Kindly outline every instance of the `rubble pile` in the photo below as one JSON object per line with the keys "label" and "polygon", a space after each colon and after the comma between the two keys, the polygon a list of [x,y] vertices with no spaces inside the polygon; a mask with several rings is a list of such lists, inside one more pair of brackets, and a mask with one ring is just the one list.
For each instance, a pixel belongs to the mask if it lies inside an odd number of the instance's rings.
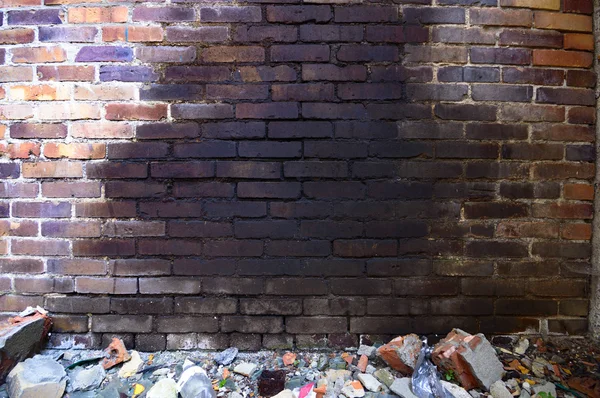
{"label": "rubble pile", "polygon": [[383,345],[363,345],[345,352],[273,352],[241,353],[233,347],[218,353],[200,352],[176,352],[140,353],[134,350],[128,351],[121,340],[115,338],[104,351],[64,351],[48,350],[14,366],[0,390],[0,398],[60,397],[77,398],[245,398],[264,397],[287,398],[434,398],[501,398],[600,397],[600,375],[598,367],[600,356],[593,345],[575,348],[572,338],[568,343],[537,340],[533,342],[519,337],[496,337],[490,342],[481,333],[474,336],[456,328],[432,348],[415,334],[398,337]]}

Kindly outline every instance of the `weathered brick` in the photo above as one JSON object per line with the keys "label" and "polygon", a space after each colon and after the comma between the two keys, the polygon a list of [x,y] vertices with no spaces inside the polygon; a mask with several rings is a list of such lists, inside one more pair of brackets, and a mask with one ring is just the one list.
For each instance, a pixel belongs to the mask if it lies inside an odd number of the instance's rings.
{"label": "weathered brick", "polygon": [[132,16],[132,21],[147,21],[166,22],[189,21],[195,21],[195,12],[192,8],[178,7],[152,7],[138,6],[133,9]]}
{"label": "weathered brick", "polygon": [[577,67],[587,68],[592,65],[593,59],[591,54],[586,52],[555,50],[534,50],[533,55],[533,64],[537,66],[554,66]]}
{"label": "weathered brick", "polygon": [[128,26],[102,26],[102,40],[105,42],[125,41],[132,42],[159,42],[163,40],[163,29],[159,26],[139,26],[132,25]]}
{"label": "weathered brick", "polygon": [[567,50],[585,50],[592,51],[594,47],[593,35],[589,34],[567,33],[564,36],[564,48]]}
{"label": "weathered brick", "polygon": [[49,27],[41,26],[39,29],[39,40],[42,42],[86,42],[84,43],[94,42],[98,30],[94,27],[59,27],[53,26]]}
{"label": "weathered brick", "polygon": [[69,8],[68,13],[68,22],[77,24],[78,23],[121,23],[127,21],[128,11],[127,7],[118,6],[116,7],[77,7]]}
{"label": "weathered brick", "polygon": [[532,12],[528,10],[508,10],[492,8],[486,9],[485,8],[479,9],[474,8],[470,10],[470,23],[477,25],[500,26],[517,26],[530,27],[532,24]]}
{"label": "weathered brick", "polygon": [[[44,81],[93,81],[95,74],[95,66],[37,66],[37,73],[40,79]],[[31,79],[23,79],[27,81]]]}
{"label": "weathered brick", "polygon": [[129,62],[133,60],[133,53],[132,49],[128,47],[108,46],[83,46],[78,52],[75,58],[75,62]]}
{"label": "weathered brick", "polygon": [[342,23],[365,22],[377,23],[375,22],[394,22],[399,20],[398,12],[398,8],[394,6],[384,6],[380,7],[366,6],[361,6],[343,7],[334,7],[335,17],[335,23]]}
{"label": "weathered brick", "polygon": [[332,17],[331,7],[325,6],[267,6],[266,11],[266,18],[268,22],[291,23],[301,23],[314,22],[321,23],[329,21]]}
{"label": "weathered brick", "polygon": [[28,47],[11,49],[12,59],[12,63],[51,63],[62,62],[66,60],[66,54],[65,50],[58,46],[52,47]]}
{"label": "weathered brick", "polygon": [[20,10],[16,11],[7,11],[7,17],[8,25],[47,25],[62,24],[62,12],[58,9],[39,9],[35,10],[30,10],[24,11]]}
{"label": "weathered brick", "polygon": [[[189,27],[168,26],[166,30],[166,39],[170,42],[221,42],[226,40],[229,36],[229,29],[225,26],[215,26]],[[250,40],[242,40],[245,41],[252,41]]]}
{"label": "weathered brick", "polygon": [[327,62],[330,58],[330,49],[328,45],[307,44],[302,45],[274,45],[271,47],[270,56],[272,61],[277,62]]}
{"label": "weathered brick", "polygon": [[536,11],[534,14],[534,27],[541,29],[549,29],[565,31],[586,32],[592,32],[592,18],[584,15],[568,14],[563,14],[558,12]]}
{"label": "weathered brick", "polygon": [[[363,38],[363,30],[361,26],[348,26],[326,25],[316,25],[302,24],[300,27],[300,40],[304,42],[360,42]],[[282,32],[281,37],[277,36],[277,41],[289,41],[294,42],[296,35],[289,32]],[[284,36],[288,38],[288,40],[284,40]]]}
{"label": "weathered brick", "polygon": [[25,28],[15,28],[11,29],[7,29],[0,31],[0,44],[20,44],[29,43],[33,42],[35,33],[33,29]]}
{"label": "weathered brick", "polygon": [[105,108],[106,110],[106,119],[111,120],[159,120],[167,116],[167,104],[161,104],[154,105],[144,104],[118,104],[107,104]]}
{"label": "weathered brick", "polygon": [[260,7],[252,6],[245,7],[200,7],[200,21],[205,22],[260,22],[262,19],[262,13]]}

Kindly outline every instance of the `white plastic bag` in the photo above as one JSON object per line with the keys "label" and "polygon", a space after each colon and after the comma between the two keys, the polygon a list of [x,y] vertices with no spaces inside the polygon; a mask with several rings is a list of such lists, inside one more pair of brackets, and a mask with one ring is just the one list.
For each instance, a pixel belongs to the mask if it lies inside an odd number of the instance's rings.
{"label": "white plastic bag", "polygon": [[423,337],[423,343],[412,377],[412,389],[414,394],[420,398],[454,398],[442,385],[440,381],[440,375],[436,367],[431,361],[431,355],[433,348],[429,347],[427,343],[427,339]]}

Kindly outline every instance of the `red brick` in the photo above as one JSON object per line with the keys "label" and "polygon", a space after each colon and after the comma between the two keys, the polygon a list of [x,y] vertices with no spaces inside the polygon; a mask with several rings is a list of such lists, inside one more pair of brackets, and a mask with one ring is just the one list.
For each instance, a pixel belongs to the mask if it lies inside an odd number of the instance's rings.
{"label": "red brick", "polygon": [[549,29],[565,31],[586,32],[592,32],[592,18],[588,16],[555,12],[539,11],[534,12],[534,27],[541,29]]}
{"label": "red brick", "polygon": [[29,43],[33,42],[34,38],[34,30],[26,28],[14,28],[10,29],[0,30],[0,44],[20,44]]}
{"label": "red brick", "polygon": [[134,42],[159,42],[163,40],[163,29],[159,26],[138,26],[131,25],[127,26],[102,26],[102,40],[105,42],[123,41]]}
{"label": "red brick", "polygon": [[593,216],[593,207],[589,204],[582,204],[578,203],[572,204],[552,203],[554,204],[533,204],[532,209],[532,215],[537,218],[550,218],[573,219],[591,219]]}
{"label": "red brick", "polygon": [[86,159],[100,159],[105,157],[106,149],[105,144],[83,144],[75,143],[71,144],[53,143],[48,143],[44,145],[44,155],[48,158],[53,158]]}
{"label": "red brick", "polygon": [[144,104],[139,105],[135,104],[106,104],[106,118],[109,120],[159,120],[167,116],[167,105],[165,104],[150,105]]}
{"label": "red brick", "polygon": [[564,184],[564,192],[563,194],[565,199],[583,200],[592,201],[594,198],[594,186],[587,184]]}
{"label": "red brick", "polygon": [[532,24],[532,12],[528,10],[508,10],[493,8],[482,8],[480,9],[474,8],[470,10],[470,23],[476,25],[505,26],[517,26],[530,27]]}
{"label": "red brick", "polygon": [[582,50],[593,51],[594,47],[594,35],[589,34],[566,33],[564,36],[564,48],[567,50]]}
{"label": "red brick", "polygon": [[589,240],[592,235],[592,228],[591,224],[576,223],[578,224],[564,224],[561,230],[561,234],[562,238],[572,240]]}
{"label": "red brick", "polygon": [[591,53],[574,51],[552,50],[533,50],[533,64],[537,66],[556,66],[588,68],[593,64],[593,57]]}
{"label": "red brick", "polygon": [[215,46],[213,47],[208,47],[202,51],[201,56],[202,61],[206,63],[230,63],[234,62],[238,63],[253,62],[260,62],[264,61],[265,57],[264,49],[262,47],[254,46],[236,46],[232,47],[220,46]]}
{"label": "red brick", "polygon": [[37,66],[37,73],[40,80],[45,81],[93,81],[95,77],[95,66]]}
{"label": "red brick", "polygon": [[81,177],[83,176],[82,165],[81,163],[62,161],[55,161],[51,162],[24,163],[22,167],[22,176],[28,178],[58,178]]}
{"label": "red brick", "polygon": [[29,47],[17,48],[10,50],[12,54],[12,62],[17,63],[47,63],[62,62],[66,60],[66,53],[64,49],[59,46],[53,46],[51,47]]}

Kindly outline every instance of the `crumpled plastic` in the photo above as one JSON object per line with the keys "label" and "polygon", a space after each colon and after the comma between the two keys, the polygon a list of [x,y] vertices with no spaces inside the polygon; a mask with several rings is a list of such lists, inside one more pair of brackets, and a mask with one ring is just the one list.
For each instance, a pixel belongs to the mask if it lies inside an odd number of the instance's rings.
{"label": "crumpled plastic", "polygon": [[448,392],[441,384],[440,375],[436,367],[431,361],[431,355],[433,348],[428,346],[426,337],[424,338],[421,350],[415,366],[411,381],[413,393],[420,398],[453,398],[453,395]]}

